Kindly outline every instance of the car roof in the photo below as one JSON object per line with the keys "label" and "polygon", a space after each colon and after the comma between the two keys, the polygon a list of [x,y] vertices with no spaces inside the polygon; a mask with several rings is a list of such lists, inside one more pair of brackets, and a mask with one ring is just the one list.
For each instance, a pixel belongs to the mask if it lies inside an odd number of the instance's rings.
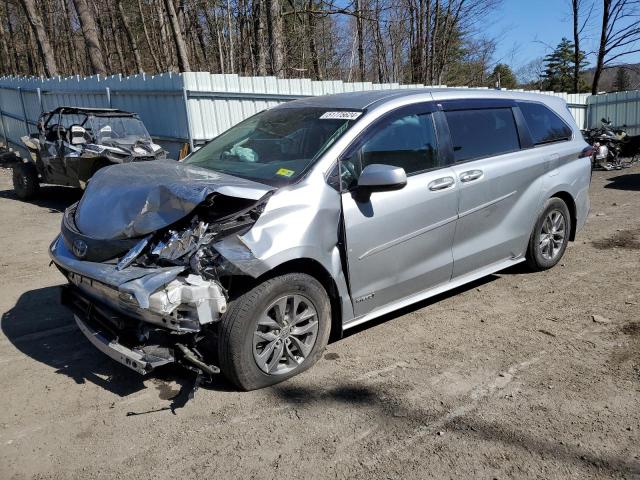
{"label": "car roof", "polygon": [[377,90],[351,92],[303,98],[281,104],[274,108],[299,108],[308,107],[363,110],[373,108],[403,97],[431,95],[434,101],[453,99],[477,98],[488,99],[507,99],[529,101],[535,101],[547,103],[565,102],[561,98],[550,95],[531,92],[465,88],[426,88],[416,88]]}
{"label": "car roof", "polygon": [[113,108],[105,108],[83,107],[66,106],[62,106],[47,113],[51,114],[61,113],[70,114],[83,114],[101,116],[135,116],[137,114]]}

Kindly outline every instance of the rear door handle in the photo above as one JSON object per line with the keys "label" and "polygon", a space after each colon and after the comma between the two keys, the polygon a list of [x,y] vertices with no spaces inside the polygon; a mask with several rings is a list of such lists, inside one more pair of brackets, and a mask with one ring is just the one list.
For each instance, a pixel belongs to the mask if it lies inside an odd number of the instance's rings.
{"label": "rear door handle", "polygon": [[483,171],[481,170],[470,170],[472,171],[467,171],[460,174],[460,181],[465,183],[474,181],[480,179],[483,175]]}
{"label": "rear door handle", "polygon": [[455,179],[449,176],[448,177],[444,177],[434,180],[428,184],[429,190],[433,191],[437,191],[446,189],[452,187],[455,183]]}

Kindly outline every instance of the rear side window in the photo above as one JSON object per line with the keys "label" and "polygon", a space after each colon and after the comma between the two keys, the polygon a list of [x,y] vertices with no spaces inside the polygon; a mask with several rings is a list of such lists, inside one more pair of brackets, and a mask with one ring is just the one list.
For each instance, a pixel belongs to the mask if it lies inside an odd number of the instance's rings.
{"label": "rear side window", "polygon": [[534,145],[538,145],[547,143],[568,140],[572,137],[572,129],[555,113],[543,104],[535,103],[522,102],[518,104],[521,110],[530,131]]}
{"label": "rear side window", "polygon": [[520,146],[517,129],[511,108],[493,108],[485,109],[446,111],[445,113],[451,136],[454,154],[455,162],[467,161],[472,159],[498,155],[519,150]]}

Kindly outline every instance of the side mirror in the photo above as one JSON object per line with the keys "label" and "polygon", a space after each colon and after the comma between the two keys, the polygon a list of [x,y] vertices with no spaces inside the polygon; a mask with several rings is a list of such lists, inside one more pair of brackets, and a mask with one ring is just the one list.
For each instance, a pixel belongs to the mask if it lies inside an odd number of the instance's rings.
{"label": "side mirror", "polygon": [[389,165],[379,164],[370,164],[363,169],[358,179],[357,185],[359,189],[363,188],[371,191],[394,190],[403,188],[407,182],[406,174],[403,168]]}
{"label": "side mirror", "polygon": [[86,142],[86,130],[80,126],[75,125],[71,127],[70,141],[72,145],[85,144]]}

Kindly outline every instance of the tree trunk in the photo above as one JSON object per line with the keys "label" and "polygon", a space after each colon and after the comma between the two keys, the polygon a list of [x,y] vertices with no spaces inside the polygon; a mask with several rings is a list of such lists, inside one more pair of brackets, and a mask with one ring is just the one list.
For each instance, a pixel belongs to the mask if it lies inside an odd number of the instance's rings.
{"label": "tree trunk", "polygon": [[[123,7],[122,0],[117,0],[117,7],[123,27],[129,43],[131,47],[134,59],[135,66],[138,73],[144,73],[144,71],[140,54],[137,42],[132,32],[130,23],[128,18],[125,12]],[[142,19],[144,23],[144,18],[142,18]]]}
{"label": "tree trunk", "polygon": [[174,5],[172,0],[164,0],[164,3],[169,20],[170,25],[175,44],[178,61],[178,67],[181,72],[187,72],[191,70],[185,42],[181,32],[179,23]]}
{"label": "tree trunk", "polygon": [[256,70],[257,76],[266,76],[266,62],[264,50],[264,16],[265,18],[264,9],[264,0],[255,0],[253,3],[253,47],[255,59]]}
{"label": "tree trunk", "polygon": [[12,67],[11,62],[11,56],[9,52],[9,48],[6,40],[7,38],[4,23],[0,24],[0,46],[1,50],[0,55],[0,65],[2,69],[1,72],[4,74],[14,74]]}
{"label": "tree trunk", "polygon": [[37,8],[34,0],[21,0],[23,7],[36,39],[38,49],[44,64],[45,74],[50,77],[58,75],[58,68],[50,41]]}
{"label": "tree trunk", "polygon": [[156,51],[152,44],[150,37],[146,20],[141,0],[137,0],[140,17],[144,35],[146,43],[153,61],[156,73],[160,73],[162,70],[158,56],[157,57]]}
{"label": "tree trunk", "polygon": [[578,93],[579,85],[580,62],[579,21],[579,6],[580,0],[572,0],[573,27],[574,47],[574,56],[573,79],[573,93]]}
{"label": "tree trunk", "polygon": [[16,47],[17,41],[16,36],[11,19],[11,15],[9,7],[9,1],[5,0],[5,9],[7,20],[7,25],[8,37],[9,41],[8,44],[11,51],[11,55],[9,58],[9,63],[12,64],[11,71],[12,74],[17,75],[20,73],[20,66],[19,58]]}
{"label": "tree trunk", "polygon": [[313,9],[313,0],[308,0],[308,11],[307,15],[308,25],[308,37],[309,47],[314,79],[319,80],[324,79],[320,70],[316,41],[316,21],[315,14],[310,11]]}
{"label": "tree trunk", "polygon": [[119,72],[127,76],[129,72],[128,65],[125,58],[120,38],[121,37],[119,25],[117,24],[115,15],[112,9],[110,4],[107,3],[107,9],[109,18],[111,34],[111,41],[115,46],[119,64]]}
{"label": "tree trunk", "polygon": [[595,96],[598,92],[598,86],[601,75],[604,68],[604,58],[606,54],[607,32],[609,24],[611,0],[603,0],[602,27],[600,40],[597,59],[592,85],[591,93]]}
{"label": "tree trunk", "polygon": [[362,0],[356,0],[356,21],[358,52],[358,63],[359,81],[364,83],[365,79],[365,69],[364,48],[363,31],[362,6]]}
{"label": "tree trunk", "polygon": [[271,70],[271,74],[281,77],[284,75],[285,51],[284,53],[283,23],[280,0],[267,0],[267,23],[269,46],[270,50]]}
{"label": "tree trunk", "polygon": [[219,26],[218,19],[215,9],[215,7],[211,13],[209,10],[207,0],[204,0],[202,7],[212,43],[215,41],[215,48],[217,51],[218,69],[219,73],[225,74],[225,62],[221,34]]}
{"label": "tree trunk", "polygon": [[173,43],[169,41],[168,28],[166,22],[166,17],[163,5],[163,0],[155,0],[156,11],[158,22],[158,29],[160,40],[160,45],[166,48],[161,48],[163,53],[164,65],[164,69],[172,70],[174,69],[173,54],[174,48],[172,47]]}
{"label": "tree trunk", "polygon": [[231,16],[231,5],[230,0],[227,0],[226,4],[227,6],[227,31],[229,43],[229,62],[228,69],[229,73],[235,73],[235,64],[234,45],[233,40],[234,30],[232,25]]}
{"label": "tree trunk", "polygon": [[438,42],[439,36],[440,10],[440,4],[439,0],[436,0],[435,3],[433,17],[433,28],[431,36],[431,43],[428,62],[428,84],[433,86],[435,75],[435,64],[436,43]]}
{"label": "tree trunk", "polygon": [[88,7],[87,0],[73,0],[88,51],[90,61],[92,69],[92,73],[106,76],[107,72],[104,64],[102,48],[101,47],[95,22],[93,16]]}

